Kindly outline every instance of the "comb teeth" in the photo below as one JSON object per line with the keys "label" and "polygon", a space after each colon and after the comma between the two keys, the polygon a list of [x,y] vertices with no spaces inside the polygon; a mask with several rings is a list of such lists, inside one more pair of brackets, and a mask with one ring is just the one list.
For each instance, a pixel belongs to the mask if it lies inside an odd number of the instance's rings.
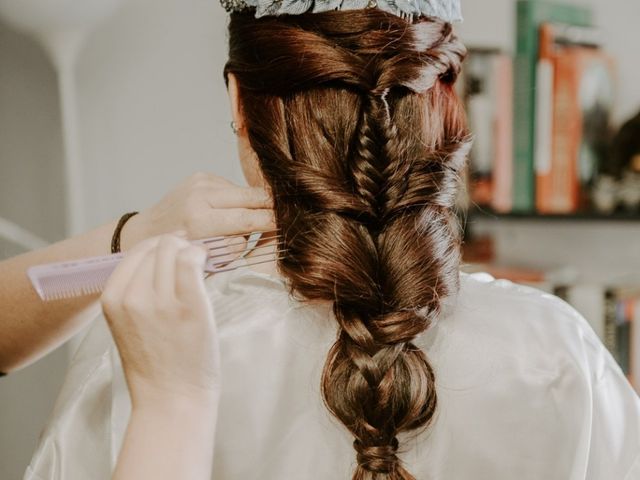
{"label": "comb teeth", "polygon": [[109,277],[123,256],[123,253],[110,255],[35,266],[28,269],[27,273],[40,298],[45,301],[56,300],[100,292],[104,287]]}
{"label": "comb teeth", "polygon": [[115,267],[94,267],[90,270],[79,270],[72,272],[62,272],[51,275],[46,274],[40,277],[40,282],[42,290],[46,300],[53,300],[73,297],[101,292]]}

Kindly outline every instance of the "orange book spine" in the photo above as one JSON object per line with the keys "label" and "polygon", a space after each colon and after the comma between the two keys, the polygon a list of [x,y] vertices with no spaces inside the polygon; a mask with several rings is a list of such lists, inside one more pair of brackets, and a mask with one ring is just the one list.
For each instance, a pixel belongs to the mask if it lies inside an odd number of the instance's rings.
{"label": "orange book spine", "polygon": [[568,47],[560,50],[555,58],[554,101],[552,151],[550,209],[551,213],[572,213],[578,209],[579,200],[578,156],[582,137],[582,112],[579,102],[578,94],[580,85],[582,56],[581,48]]}

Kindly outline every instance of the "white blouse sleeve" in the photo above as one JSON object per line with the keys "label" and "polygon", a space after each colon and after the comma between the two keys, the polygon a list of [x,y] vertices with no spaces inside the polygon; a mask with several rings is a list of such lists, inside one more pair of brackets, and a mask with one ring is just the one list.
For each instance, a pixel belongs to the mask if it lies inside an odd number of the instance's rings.
{"label": "white blouse sleeve", "polygon": [[587,480],[605,479],[640,480],[640,399],[609,352],[602,347],[598,359],[602,366],[602,375],[593,386],[593,406]]}
{"label": "white blouse sleeve", "polygon": [[590,430],[585,480],[640,480],[640,398],[625,376],[619,365],[585,319],[573,308],[569,307],[581,326],[583,337],[584,354],[591,385],[591,418],[585,420],[590,422]]}

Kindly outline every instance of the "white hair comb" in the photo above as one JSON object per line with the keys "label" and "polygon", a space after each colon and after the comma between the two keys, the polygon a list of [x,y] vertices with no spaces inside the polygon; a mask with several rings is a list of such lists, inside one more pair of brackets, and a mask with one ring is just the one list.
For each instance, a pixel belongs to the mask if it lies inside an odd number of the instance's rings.
{"label": "white hair comb", "polygon": [[[102,256],[90,257],[61,262],[42,264],[27,268],[27,274],[40,298],[45,301],[61,299],[97,293],[101,292],[106,284],[109,277],[126,253],[119,253]],[[267,232],[253,232],[249,237],[248,241],[241,239],[242,235],[219,236],[189,241],[194,244],[208,245],[209,254],[203,273],[213,274],[278,260],[283,250],[268,251],[252,255],[247,262],[233,265],[234,261],[245,256],[249,251],[262,249],[271,245],[256,246],[258,240],[271,240],[280,238],[278,234],[261,235]],[[238,254],[230,253],[229,247],[240,246],[246,243],[245,247]]]}

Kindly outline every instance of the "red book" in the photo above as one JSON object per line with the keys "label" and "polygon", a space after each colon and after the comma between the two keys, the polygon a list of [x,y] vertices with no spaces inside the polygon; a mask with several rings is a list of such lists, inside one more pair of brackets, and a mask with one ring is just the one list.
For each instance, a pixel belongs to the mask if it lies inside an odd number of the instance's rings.
{"label": "red book", "polygon": [[497,56],[494,60],[495,67],[496,97],[496,111],[494,127],[494,142],[493,189],[491,201],[492,208],[497,212],[504,213],[512,211],[513,165],[513,63],[510,56],[504,54]]}

